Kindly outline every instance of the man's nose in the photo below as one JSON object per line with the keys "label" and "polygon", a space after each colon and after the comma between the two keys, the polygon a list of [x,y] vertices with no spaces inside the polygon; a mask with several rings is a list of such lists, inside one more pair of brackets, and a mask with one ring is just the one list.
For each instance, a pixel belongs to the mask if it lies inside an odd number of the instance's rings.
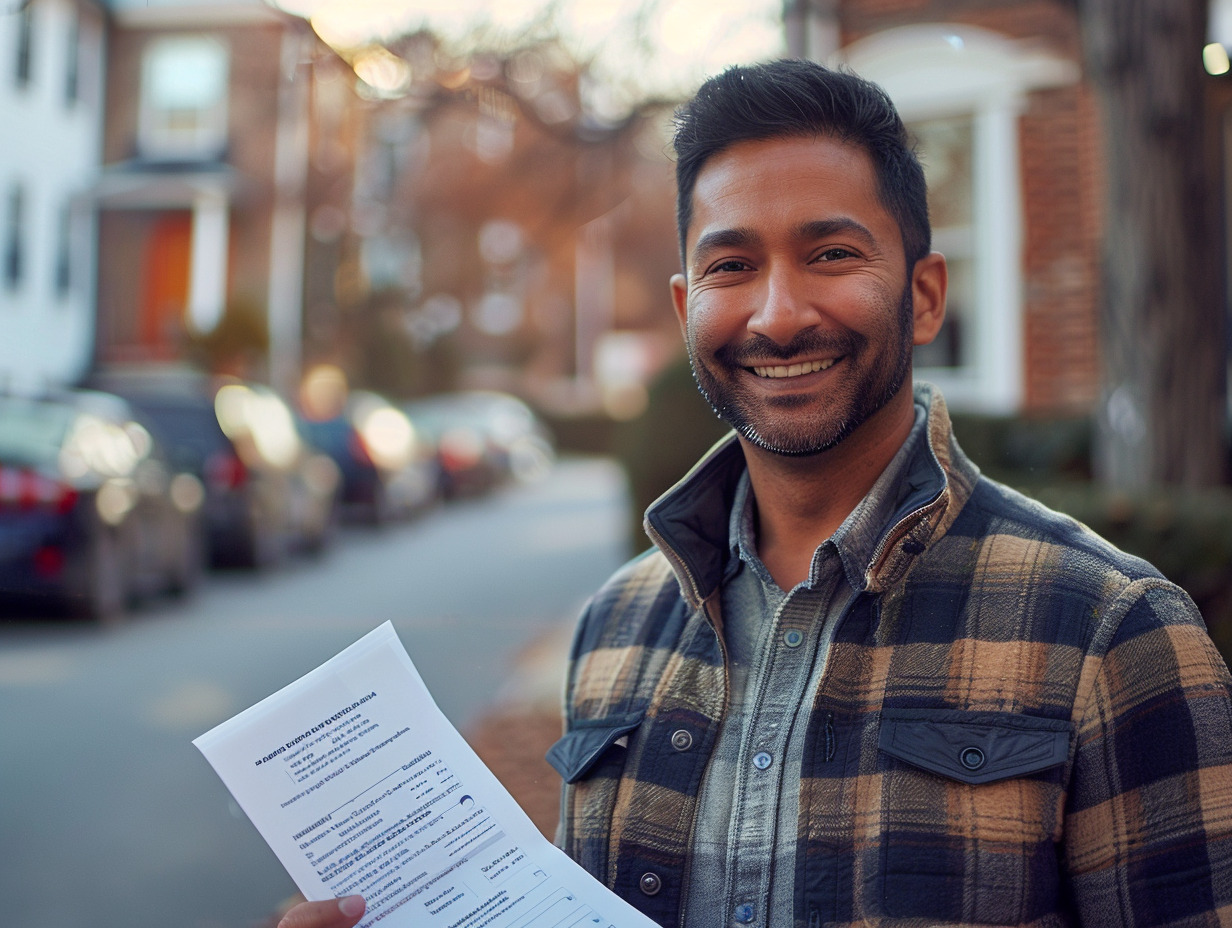
{"label": "man's nose", "polygon": [[768,273],[760,305],[748,320],[748,331],[766,336],[779,344],[787,344],[802,330],[816,326],[821,320],[821,312],[812,299],[809,289],[799,275],[786,270]]}

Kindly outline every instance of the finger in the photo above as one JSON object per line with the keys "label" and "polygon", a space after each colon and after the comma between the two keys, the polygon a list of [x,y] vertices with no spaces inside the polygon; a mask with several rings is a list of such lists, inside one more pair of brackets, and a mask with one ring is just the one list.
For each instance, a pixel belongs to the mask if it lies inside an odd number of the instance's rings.
{"label": "finger", "polygon": [[362,916],[365,910],[365,902],[362,896],[352,895],[340,899],[300,903],[287,912],[278,924],[278,928],[352,928]]}

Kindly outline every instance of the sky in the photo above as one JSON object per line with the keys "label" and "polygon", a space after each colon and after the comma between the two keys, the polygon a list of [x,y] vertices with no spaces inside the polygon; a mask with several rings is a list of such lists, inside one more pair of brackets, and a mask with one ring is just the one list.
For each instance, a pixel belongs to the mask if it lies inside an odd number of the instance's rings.
{"label": "sky", "polygon": [[646,95],[680,96],[689,94],[704,77],[728,65],[764,59],[783,53],[782,0],[269,0],[273,5],[311,20],[321,37],[337,48],[355,47],[427,28],[456,45],[455,50],[465,52],[469,37],[481,32],[489,35],[514,37],[524,34],[538,21],[549,21],[580,61],[593,61],[592,74],[600,80],[635,86]]}

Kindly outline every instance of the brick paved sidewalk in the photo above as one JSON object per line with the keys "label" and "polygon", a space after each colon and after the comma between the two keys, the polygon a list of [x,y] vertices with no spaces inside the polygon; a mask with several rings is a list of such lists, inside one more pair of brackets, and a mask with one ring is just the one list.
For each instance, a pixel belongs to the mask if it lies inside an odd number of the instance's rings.
{"label": "brick paved sidewalk", "polygon": [[553,838],[559,815],[560,777],[544,758],[547,749],[559,738],[561,731],[560,705],[568,650],[573,629],[570,622],[540,637],[515,658],[513,672],[489,711],[463,733],[470,745],[549,840]]}

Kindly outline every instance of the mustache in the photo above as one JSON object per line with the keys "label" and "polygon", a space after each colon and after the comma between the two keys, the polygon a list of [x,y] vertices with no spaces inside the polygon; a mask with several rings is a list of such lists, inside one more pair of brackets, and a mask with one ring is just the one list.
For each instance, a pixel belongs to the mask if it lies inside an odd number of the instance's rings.
{"label": "mustache", "polygon": [[796,358],[811,355],[847,355],[857,352],[868,339],[852,331],[836,332],[823,332],[807,330],[796,334],[787,344],[781,344],[762,334],[755,334],[745,341],[737,345],[725,345],[715,352],[716,358],[725,365],[744,367],[766,360],[789,361]]}

